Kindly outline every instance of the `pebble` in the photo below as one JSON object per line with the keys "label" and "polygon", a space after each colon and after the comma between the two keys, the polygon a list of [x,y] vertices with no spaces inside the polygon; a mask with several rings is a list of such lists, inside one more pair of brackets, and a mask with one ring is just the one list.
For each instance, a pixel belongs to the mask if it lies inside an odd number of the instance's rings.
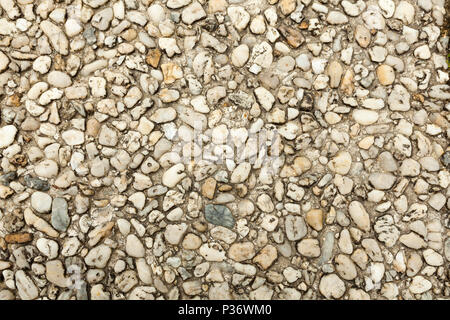
{"label": "pebble", "polygon": [[375,111],[369,110],[354,110],[352,114],[353,119],[359,124],[362,125],[369,125],[373,124],[377,122],[379,118],[379,113]]}
{"label": "pebble", "polygon": [[330,11],[328,14],[326,19],[328,23],[335,25],[342,24],[344,24],[348,22],[348,19],[346,15],[338,11]]}
{"label": "pebble", "polygon": [[76,145],[80,145],[84,143],[85,139],[84,137],[84,133],[81,131],[72,129],[62,133],[62,137],[67,144],[72,146]]}
{"label": "pebble", "polygon": [[176,186],[186,175],[184,172],[185,168],[183,163],[179,163],[170,168],[166,171],[164,173],[162,179],[162,183],[166,186],[170,188],[172,188]]}
{"label": "pebble", "polygon": [[5,148],[9,146],[13,143],[18,130],[17,129],[14,125],[7,125],[5,126],[0,128],[0,148]]}
{"label": "pebble", "polygon": [[321,252],[320,247],[319,241],[315,239],[304,239],[297,243],[297,251],[302,255],[306,257],[312,258],[316,258],[319,257]]}
{"label": "pebble", "polygon": [[252,261],[258,265],[261,269],[265,270],[269,268],[275,261],[278,257],[277,249],[274,246],[270,245],[266,245],[265,247],[261,249],[258,253],[253,259]]}
{"label": "pebble", "polygon": [[396,7],[395,13],[394,14],[394,18],[401,20],[405,24],[409,24],[413,23],[414,20],[415,10],[413,5],[406,1],[400,1],[400,2]]}
{"label": "pebble", "polygon": [[54,198],[52,203],[51,222],[53,228],[61,232],[65,232],[69,226],[70,224],[70,218],[68,214],[68,205],[67,201],[63,198]]}
{"label": "pebble", "polygon": [[52,206],[52,197],[46,193],[38,191],[35,191],[31,196],[31,205],[34,210],[39,213],[49,213]]}
{"label": "pebble", "polygon": [[394,82],[395,78],[395,73],[394,69],[390,66],[384,64],[379,66],[376,70],[377,76],[380,83],[381,84],[385,86],[391,85]]}
{"label": "pebble", "polygon": [[287,238],[291,241],[296,241],[301,239],[306,236],[307,232],[307,229],[305,221],[302,217],[290,215],[288,215],[285,219],[285,230]]}
{"label": "pebble", "polygon": [[352,162],[352,158],[349,152],[345,151],[340,151],[328,164],[328,168],[332,171],[339,174],[344,175],[345,175],[349,172]]}
{"label": "pebble", "polygon": [[72,81],[69,75],[63,72],[59,71],[51,71],[48,75],[47,80],[49,84],[55,87],[60,88],[64,88],[68,87],[72,85]]}
{"label": "pebble", "polygon": [[349,205],[349,213],[352,219],[357,226],[362,230],[366,232],[370,231],[371,224],[369,215],[362,204],[358,201],[352,201]]}
{"label": "pebble", "polygon": [[198,2],[194,1],[193,3],[183,9],[181,16],[182,21],[187,24],[190,25],[199,20],[205,17],[206,17],[206,13],[203,8]]}
{"label": "pebble", "polygon": [[431,282],[422,276],[419,275],[414,277],[409,287],[409,290],[414,294],[420,294],[425,292],[431,289],[432,285]]}
{"label": "pebble", "polygon": [[337,299],[341,298],[344,294],[346,290],[346,288],[345,284],[336,274],[332,273],[332,274],[325,275],[320,279],[319,288],[320,293],[327,299]]}
{"label": "pebble", "polygon": [[251,259],[255,256],[255,251],[253,243],[249,242],[245,242],[241,243],[235,243],[231,245],[229,250],[228,252],[228,256],[233,260],[238,262],[242,262]]}
{"label": "pebble", "polygon": [[381,190],[389,190],[394,184],[396,180],[395,176],[389,173],[372,173],[369,177],[369,181],[372,186],[376,189]]}
{"label": "pebble", "polygon": [[30,277],[23,270],[19,270],[15,272],[15,285],[18,291],[18,294],[22,300],[32,300],[36,299],[39,295],[39,290],[38,288]]}
{"label": "pebble", "polygon": [[215,225],[222,226],[231,229],[235,226],[235,220],[231,212],[227,207],[223,205],[219,205],[207,204],[205,207],[205,219],[209,222]]}
{"label": "pebble", "polygon": [[249,58],[249,48],[246,44],[242,44],[233,49],[233,50],[231,54],[231,61],[235,67],[243,67],[247,62]]}

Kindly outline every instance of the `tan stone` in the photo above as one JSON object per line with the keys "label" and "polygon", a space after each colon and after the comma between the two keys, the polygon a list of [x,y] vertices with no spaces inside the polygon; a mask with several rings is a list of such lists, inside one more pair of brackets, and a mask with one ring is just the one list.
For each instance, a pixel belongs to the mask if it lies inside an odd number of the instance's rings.
{"label": "tan stone", "polygon": [[181,68],[177,65],[173,63],[166,63],[161,65],[161,68],[163,73],[164,79],[164,83],[169,84],[173,83],[177,80],[182,78],[183,76],[183,72]]}
{"label": "tan stone", "polygon": [[299,175],[307,171],[312,167],[311,162],[308,158],[304,157],[296,157],[293,162],[292,167],[298,175]]}
{"label": "tan stone", "polygon": [[208,2],[208,12],[210,13],[214,13],[224,11],[228,6],[228,2],[225,0],[211,0],[209,1]]}
{"label": "tan stone", "polygon": [[207,178],[209,179],[206,179],[202,186],[202,194],[203,196],[208,198],[209,199],[213,199],[214,197],[215,190],[216,186],[217,183],[215,179],[211,177]]}
{"label": "tan stone", "polygon": [[390,66],[384,64],[379,66],[376,70],[377,76],[379,81],[381,85],[387,86],[393,83],[395,79],[395,73],[394,69]]}
{"label": "tan stone", "polygon": [[358,143],[358,146],[363,149],[368,150],[373,144],[375,139],[374,136],[369,136],[364,138]]}
{"label": "tan stone", "polygon": [[340,88],[343,92],[345,95],[350,96],[353,94],[355,88],[354,83],[354,74],[352,70],[350,69],[348,69],[345,73],[342,79]]}
{"label": "tan stone", "polygon": [[278,29],[286,40],[290,46],[294,48],[298,48],[301,44],[305,42],[305,39],[302,33],[298,30],[294,28],[290,27],[286,25],[281,25]]}
{"label": "tan stone", "polygon": [[338,61],[332,61],[329,65],[327,69],[328,76],[330,77],[330,81],[329,83],[331,88],[338,88],[341,81],[341,78],[343,73],[343,69],[341,65]]}
{"label": "tan stone", "polygon": [[14,193],[13,189],[10,189],[12,188],[6,186],[0,185],[0,197],[1,199],[5,199],[10,196],[10,195]]}
{"label": "tan stone", "polygon": [[6,238],[4,238],[7,243],[11,243],[14,244],[31,242],[33,237],[32,238],[32,234],[28,233],[12,233],[14,234],[9,234],[4,237]]}
{"label": "tan stone", "polygon": [[30,208],[26,208],[24,211],[24,219],[26,224],[32,226],[38,230],[43,232],[46,234],[51,237],[58,237],[59,233],[54,229],[53,229],[47,221],[41,218],[34,214]]}
{"label": "tan stone", "polygon": [[306,213],[306,221],[311,227],[317,231],[318,231],[322,230],[323,226],[323,211],[320,209],[312,209]]}
{"label": "tan stone", "polygon": [[65,277],[64,272],[64,268],[62,262],[58,260],[54,260],[52,261],[48,261],[46,264],[46,277],[48,281],[60,287],[64,288],[68,286],[69,282],[67,278]]}
{"label": "tan stone", "polygon": [[296,1],[294,0],[281,0],[279,3],[279,7],[282,14],[286,16],[287,15],[288,15],[294,11],[296,7]]}
{"label": "tan stone", "polygon": [[277,250],[274,246],[270,245],[266,245],[258,254],[253,260],[253,262],[257,264],[264,270],[268,269],[274,262],[277,258],[278,254],[277,255]]}
{"label": "tan stone", "polygon": [[199,248],[202,244],[202,241],[200,237],[192,233],[188,233],[184,238],[182,243],[182,247],[187,250],[195,250]]}
{"label": "tan stone", "polygon": [[366,27],[362,25],[358,25],[355,30],[355,39],[362,48],[366,48],[369,46],[371,39],[371,37],[370,30],[366,28]]}
{"label": "tan stone", "polygon": [[344,175],[345,175],[349,172],[352,162],[352,158],[349,152],[345,151],[341,151],[330,161],[328,163],[328,168],[332,171],[339,174]]}
{"label": "tan stone", "polygon": [[156,68],[158,67],[161,56],[161,51],[157,48],[149,51],[149,53],[146,57],[146,62],[153,67]]}
{"label": "tan stone", "polygon": [[94,137],[96,137],[97,136],[101,126],[101,124],[95,119],[92,118],[88,120],[86,126],[86,131],[87,135]]}
{"label": "tan stone", "polygon": [[255,254],[255,251],[253,243],[249,242],[243,242],[241,243],[235,243],[230,246],[228,253],[229,258],[230,258],[235,261],[240,262],[253,258]]}

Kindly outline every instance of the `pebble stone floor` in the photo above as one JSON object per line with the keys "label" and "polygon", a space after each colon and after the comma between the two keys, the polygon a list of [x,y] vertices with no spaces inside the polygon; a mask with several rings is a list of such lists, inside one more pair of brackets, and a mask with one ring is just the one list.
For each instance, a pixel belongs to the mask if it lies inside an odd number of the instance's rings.
{"label": "pebble stone floor", "polygon": [[113,299],[294,299],[450,299],[450,125],[450,92],[447,56],[449,39],[444,0],[0,0],[0,299]]}

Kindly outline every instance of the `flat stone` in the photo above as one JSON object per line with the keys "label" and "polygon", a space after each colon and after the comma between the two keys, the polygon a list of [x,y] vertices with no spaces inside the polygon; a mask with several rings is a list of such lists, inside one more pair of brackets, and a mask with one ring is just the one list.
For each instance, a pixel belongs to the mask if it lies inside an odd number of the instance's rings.
{"label": "flat stone", "polygon": [[84,138],[84,133],[81,131],[73,129],[65,131],[64,131],[61,136],[67,144],[72,146],[76,145],[80,145],[84,143],[85,139]]}
{"label": "flat stone", "polygon": [[297,251],[302,255],[306,257],[312,258],[316,258],[319,257],[321,252],[320,247],[319,241],[316,239],[304,239],[297,243]]}
{"label": "flat stone", "polygon": [[127,236],[126,241],[126,251],[129,256],[137,258],[143,257],[145,253],[145,249],[140,240],[135,235],[131,234]]}
{"label": "flat stone", "polygon": [[55,87],[60,88],[64,88],[68,87],[72,85],[72,81],[69,75],[63,72],[59,71],[51,71],[48,75],[47,80],[49,84]]}
{"label": "flat stone", "polygon": [[233,50],[231,54],[231,61],[235,67],[241,67],[245,65],[249,58],[249,48],[246,44],[242,44],[233,49]]}
{"label": "flat stone", "polygon": [[158,123],[166,123],[174,120],[175,119],[177,114],[174,108],[170,107],[166,108],[160,108],[156,110],[150,118],[151,121]]}

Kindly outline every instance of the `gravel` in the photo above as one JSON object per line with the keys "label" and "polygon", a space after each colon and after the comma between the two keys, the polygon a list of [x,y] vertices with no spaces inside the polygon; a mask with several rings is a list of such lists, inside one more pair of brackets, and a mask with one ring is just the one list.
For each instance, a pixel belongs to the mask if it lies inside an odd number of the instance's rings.
{"label": "gravel", "polygon": [[379,0],[375,1],[259,0],[139,0],[25,1],[1,0],[0,5],[0,283],[0,300],[112,299],[271,299],[416,300],[449,299],[450,253],[450,159],[449,136],[450,95],[444,1]]}

